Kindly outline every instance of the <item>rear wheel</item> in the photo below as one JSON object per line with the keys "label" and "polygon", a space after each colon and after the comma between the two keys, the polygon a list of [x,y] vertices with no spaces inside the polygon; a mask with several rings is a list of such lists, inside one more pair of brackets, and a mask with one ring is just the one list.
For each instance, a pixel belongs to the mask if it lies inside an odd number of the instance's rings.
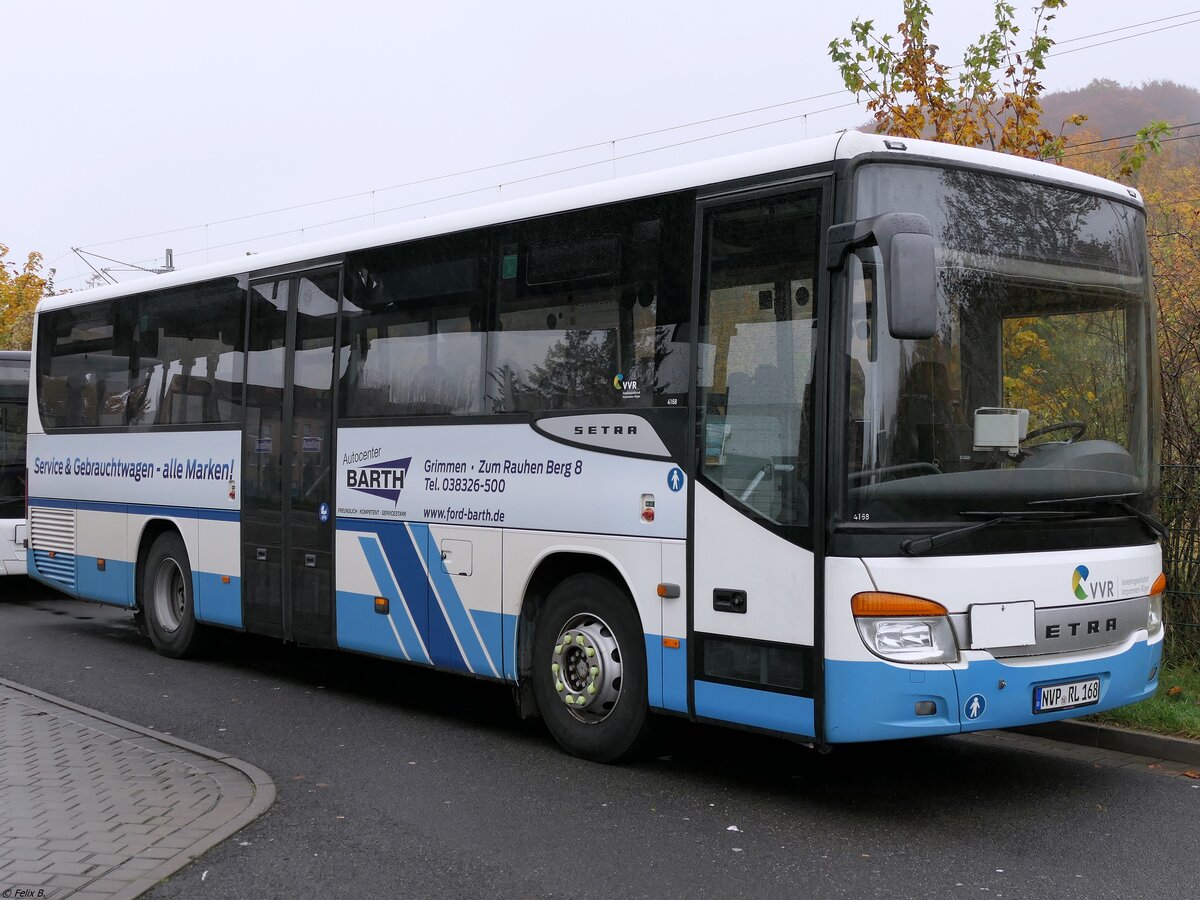
{"label": "rear wheel", "polygon": [[599,762],[611,762],[636,752],[645,742],[648,722],[646,659],[642,629],[628,597],[607,579],[591,573],[568,577],[553,589],[539,614],[535,628],[531,675],[537,704],[554,738],[573,755]]}
{"label": "rear wheel", "polygon": [[194,657],[205,650],[208,631],[196,621],[190,564],[182,538],[175,532],[166,532],[156,539],[148,555],[142,575],[142,611],[147,631],[157,651],[163,655],[174,658]]}

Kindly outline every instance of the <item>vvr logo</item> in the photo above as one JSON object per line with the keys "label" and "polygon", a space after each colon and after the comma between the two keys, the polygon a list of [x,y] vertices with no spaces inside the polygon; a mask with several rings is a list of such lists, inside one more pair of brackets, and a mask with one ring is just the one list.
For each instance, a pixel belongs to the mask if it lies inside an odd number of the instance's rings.
{"label": "vvr logo", "polygon": [[396,502],[405,484],[406,474],[411,461],[411,457],[374,463],[358,468],[346,469],[346,486],[351,489]]}
{"label": "vvr logo", "polygon": [[1089,571],[1086,566],[1079,565],[1074,571],[1072,577],[1072,586],[1073,592],[1078,599],[1083,600],[1091,599],[1096,600],[1113,599],[1115,595],[1115,584],[1112,580],[1088,582]]}
{"label": "vvr logo", "polygon": [[613,386],[616,390],[626,392],[638,390],[638,380],[627,380],[623,374],[616,374],[613,379]]}

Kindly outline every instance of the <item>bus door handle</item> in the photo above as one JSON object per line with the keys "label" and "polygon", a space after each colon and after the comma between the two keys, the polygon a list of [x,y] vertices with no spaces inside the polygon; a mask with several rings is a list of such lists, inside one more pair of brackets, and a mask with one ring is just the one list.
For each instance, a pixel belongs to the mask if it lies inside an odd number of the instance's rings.
{"label": "bus door handle", "polygon": [[713,610],[741,614],[747,613],[747,595],[745,591],[736,589],[713,589]]}
{"label": "bus door handle", "polygon": [[306,553],[304,556],[304,564],[306,567],[315,568],[316,566],[316,555],[312,553]]}
{"label": "bus door handle", "polygon": [[266,548],[256,548],[256,561],[266,561],[268,558],[268,552]]}

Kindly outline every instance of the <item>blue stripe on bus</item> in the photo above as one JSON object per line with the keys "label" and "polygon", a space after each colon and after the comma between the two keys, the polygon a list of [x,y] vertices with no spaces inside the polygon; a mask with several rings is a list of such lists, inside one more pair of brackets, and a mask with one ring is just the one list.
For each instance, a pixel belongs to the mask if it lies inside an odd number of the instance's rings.
{"label": "blue stripe on bus", "polygon": [[439,598],[452,631],[457,635],[459,645],[473,673],[499,677],[500,667],[493,664],[475,632],[473,623],[450,575],[443,570],[440,554],[427,524],[413,523],[408,527],[417,548],[424,548],[424,555],[433,593],[430,598],[431,618],[435,603]]}
{"label": "blue stripe on bus", "polygon": [[694,688],[696,716],[752,726],[780,732],[808,736],[814,736],[814,702],[811,698],[703,681],[697,679]]}
{"label": "blue stripe on bus", "polygon": [[49,555],[52,551],[29,549],[27,559],[27,572],[37,580],[47,583],[54,587],[74,594],[76,590],[76,564],[74,554],[54,551],[54,556]]}
{"label": "blue stripe on bus", "polygon": [[[132,609],[136,606],[135,580],[136,567],[134,562],[106,558],[103,571],[97,567],[97,557],[56,553],[55,559],[50,560],[46,551],[31,551],[27,554],[36,578],[60,589],[68,589],[82,599]],[[193,571],[193,595],[197,620],[203,623],[243,628],[240,579],[231,576],[229,583],[223,583],[221,574]]]}
{"label": "blue stripe on bus", "polygon": [[428,559],[432,552],[429,546],[430,537],[426,527],[415,534],[406,523],[365,520],[337,521],[339,530],[374,533],[399,583],[399,594],[408,601],[414,623],[424,642],[431,662],[439,667],[499,678],[499,667],[493,668],[488,661],[488,655],[476,634],[466,608],[453,585],[439,581],[438,593],[443,602],[438,604],[430,570],[440,574],[440,555],[436,564]]}
{"label": "blue stripe on bus", "polygon": [[[398,585],[387,565],[378,538],[360,537],[359,542],[380,592],[379,596],[385,597],[393,608],[388,617],[395,626],[401,653],[407,659],[417,662],[428,663],[430,659],[417,637],[422,617],[416,614],[426,603],[426,591],[423,584],[414,584],[408,579],[401,577],[402,584]],[[354,621],[370,629],[355,609],[347,611],[354,613]],[[371,598],[371,616],[381,616],[374,612],[374,598]],[[355,640],[348,631],[348,639]],[[399,572],[393,564],[393,571]],[[429,646],[426,638],[425,648]]]}
{"label": "blue stripe on bus", "polygon": [[135,563],[105,558],[105,567],[103,571],[97,569],[97,558],[92,556],[76,556],[76,585],[78,596],[89,600],[131,608],[135,605],[134,583],[135,571]]}
{"label": "blue stripe on bus", "polygon": [[645,634],[648,686],[648,702],[651,707],[687,713],[687,640],[678,637],[679,646],[675,648],[665,647],[663,636],[658,634]]}
{"label": "blue stripe on bus", "polygon": [[[1054,662],[1041,665],[1008,665],[1002,660],[973,660],[964,669],[933,665],[917,670],[883,662],[825,660],[826,704],[826,738],[830,743],[881,740],[1019,726],[1068,718],[1133,703],[1151,696],[1157,687],[1157,669],[1161,662],[1162,642],[1151,644],[1139,640],[1126,649],[1108,655],[1069,662]],[[1100,701],[1092,706],[1037,714],[1033,713],[1033,694],[1036,686],[1084,679],[1099,676],[1101,683]],[[974,719],[968,718],[963,706],[977,693],[983,698],[982,713]],[[916,716],[915,704],[919,701],[933,701],[938,705],[935,716]]]}
{"label": "blue stripe on bus", "polygon": [[[960,729],[958,715],[959,693],[954,670],[938,663],[917,668],[900,666],[883,661],[846,661],[827,659],[825,663],[825,738],[829,743],[867,741],[957,733]],[[931,701],[937,705],[935,715],[916,716],[916,702]]]}
{"label": "blue stripe on bus", "polygon": [[31,507],[57,508],[118,513],[126,513],[134,515],[161,516],[235,522],[240,520],[240,511],[203,508],[145,504],[135,504],[101,501],[79,500],[68,500],[53,498],[30,497],[28,502]]}
{"label": "blue stripe on bus", "polygon": [[660,646],[662,661],[662,708],[680,712],[688,712],[687,691],[687,640],[679,637],[679,648],[671,648]]}
{"label": "blue stripe on bus", "polygon": [[434,665],[458,671],[469,671],[469,667],[459,651],[449,624],[431,598],[431,588],[423,562],[423,556],[414,545],[412,535],[403,524],[397,523],[392,527],[383,527],[378,530],[378,538],[400,584],[401,592],[408,600],[430,660]]}
{"label": "blue stripe on bus", "polygon": [[490,656],[502,669],[503,679],[513,682],[517,680],[515,646],[517,617],[509,614],[498,613],[488,610],[470,609],[469,612],[486,644]]}
{"label": "blue stripe on bus", "polygon": [[[399,660],[409,660],[397,635],[398,628],[394,631],[392,627],[396,616],[404,617],[403,606],[393,606],[391,614],[392,624],[387,617],[374,611],[374,595],[345,591],[336,591],[337,647],[344,649],[358,651]],[[418,653],[415,661],[424,663],[423,656]]]}
{"label": "blue stripe on bus", "polygon": [[663,669],[663,649],[661,635],[653,634],[644,634],[647,669],[647,681],[648,703],[651,708],[662,708]]}
{"label": "blue stripe on bus", "polygon": [[193,586],[197,619],[202,622],[238,628],[243,628],[241,587],[240,578],[230,576],[228,584],[222,581],[223,576],[215,573],[193,571]]}
{"label": "blue stripe on bus", "polygon": [[412,532],[403,524],[396,529],[381,529],[380,536],[397,572],[403,568],[404,576],[414,584],[414,591],[419,584],[426,599],[426,630],[424,635],[431,660],[437,666],[458,671],[473,671],[460,649],[452,626],[433,596],[433,588],[425,566],[425,550],[415,544]]}

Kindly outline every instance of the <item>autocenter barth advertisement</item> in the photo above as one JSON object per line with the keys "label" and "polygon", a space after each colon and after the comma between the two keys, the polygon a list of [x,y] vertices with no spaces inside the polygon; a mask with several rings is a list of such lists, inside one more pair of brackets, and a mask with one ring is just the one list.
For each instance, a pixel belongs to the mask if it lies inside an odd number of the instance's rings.
{"label": "autocenter barth advertisement", "polygon": [[524,424],[341,429],[338,436],[337,515],[344,518],[411,521],[445,524],[683,538],[686,530],[686,497],[684,474],[672,460],[630,457],[555,441]]}

